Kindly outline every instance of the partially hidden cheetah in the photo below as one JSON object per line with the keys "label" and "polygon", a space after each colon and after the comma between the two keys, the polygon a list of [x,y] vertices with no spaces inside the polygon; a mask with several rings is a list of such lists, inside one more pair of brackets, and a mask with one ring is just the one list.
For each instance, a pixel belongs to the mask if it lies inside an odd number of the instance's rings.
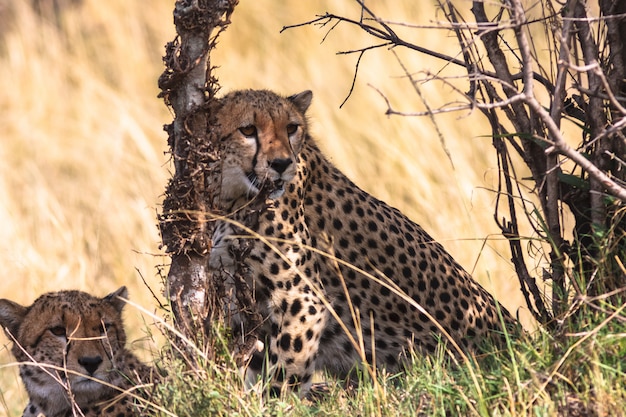
{"label": "partially hidden cheetah", "polygon": [[[344,378],[363,359],[392,371],[403,363],[403,355],[409,348],[424,353],[433,352],[440,339],[465,351],[475,351],[488,340],[499,340],[502,334],[501,322],[514,324],[513,318],[424,230],[397,210],[360,189],[326,159],[307,130],[306,112],[312,100],[312,93],[307,91],[288,97],[282,97],[270,91],[244,90],[230,93],[219,100],[216,119],[223,149],[221,198],[231,220],[218,222],[209,263],[214,270],[232,268],[234,244],[246,235],[255,242],[244,262],[252,273],[249,284],[254,290],[258,307],[264,319],[265,352],[251,359],[246,377],[255,378],[261,370],[272,377],[272,390],[295,388],[305,392],[310,388],[312,374],[319,369]],[[232,225],[245,205],[256,197],[267,198],[253,234]]]}
{"label": "partially hidden cheetah", "polygon": [[20,374],[30,400],[24,411],[23,417],[113,416],[118,417],[136,416],[140,414],[129,393],[120,395],[125,390],[133,387],[145,378],[149,378],[150,369],[125,348],[126,338],[121,315],[127,293],[125,286],[101,299],[79,291],[62,291],[43,294],[29,307],[4,299],[0,299],[0,324],[13,344],[12,353],[20,364]]}

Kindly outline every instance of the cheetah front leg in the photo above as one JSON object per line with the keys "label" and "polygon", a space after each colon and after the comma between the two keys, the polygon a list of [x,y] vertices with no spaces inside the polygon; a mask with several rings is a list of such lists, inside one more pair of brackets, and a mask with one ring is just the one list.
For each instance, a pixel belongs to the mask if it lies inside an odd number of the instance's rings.
{"label": "cheetah front leg", "polygon": [[[262,359],[259,354],[252,362],[246,374],[247,383],[254,382],[259,375],[264,375],[270,379],[270,389],[272,394],[279,394],[288,390],[299,391],[301,396],[305,395],[310,389],[318,351],[320,338],[327,320],[327,311],[319,296],[315,294],[309,285],[294,277],[291,281],[273,283],[277,287],[283,288],[274,288],[267,301],[269,309],[267,316],[269,327],[269,332],[266,342],[266,348]],[[301,285],[294,285],[294,282],[301,282]]]}
{"label": "cheetah front leg", "polygon": [[318,296],[314,294],[307,284],[301,288],[293,291],[278,292],[273,300],[272,329],[268,349],[270,364],[274,366],[272,389],[299,389],[301,395],[306,394],[310,388],[318,352],[320,338],[327,320],[326,309]]}

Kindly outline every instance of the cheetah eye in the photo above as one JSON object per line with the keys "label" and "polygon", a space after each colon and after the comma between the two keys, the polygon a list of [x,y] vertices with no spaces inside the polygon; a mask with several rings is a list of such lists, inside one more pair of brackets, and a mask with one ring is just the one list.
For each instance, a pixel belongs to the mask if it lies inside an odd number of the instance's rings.
{"label": "cheetah eye", "polygon": [[257,132],[257,128],[253,125],[249,125],[247,126],[246,126],[239,128],[239,130],[243,135],[247,137],[251,137],[256,136]]}
{"label": "cheetah eye", "polygon": [[297,132],[299,126],[300,125],[296,124],[291,123],[293,124],[288,124],[286,129],[287,129],[288,136],[289,135],[291,135]]}
{"label": "cheetah eye", "polygon": [[59,337],[65,337],[66,335],[66,331],[65,327],[61,326],[56,326],[49,329],[52,334]]}

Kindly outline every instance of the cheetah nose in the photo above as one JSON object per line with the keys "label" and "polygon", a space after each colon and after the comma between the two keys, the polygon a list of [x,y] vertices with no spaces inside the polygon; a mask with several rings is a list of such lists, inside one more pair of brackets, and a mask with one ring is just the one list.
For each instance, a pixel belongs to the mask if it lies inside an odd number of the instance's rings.
{"label": "cheetah nose", "polygon": [[91,375],[93,375],[103,361],[102,357],[100,356],[96,356],[94,357],[82,357],[78,359],[78,363],[85,368],[86,371]]}
{"label": "cheetah nose", "polygon": [[269,166],[277,172],[277,173],[282,174],[289,166],[292,162],[291,158],[278,158],[274,159],[269,162]]}

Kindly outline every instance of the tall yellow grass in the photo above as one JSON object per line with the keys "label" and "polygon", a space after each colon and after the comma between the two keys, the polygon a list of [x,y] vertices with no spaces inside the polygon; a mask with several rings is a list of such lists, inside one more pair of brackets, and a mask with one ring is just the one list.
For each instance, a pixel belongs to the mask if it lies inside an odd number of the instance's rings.
{"label": "tall yellow grass", "polygon": [[[0,40],[0,122],[2,127],[0,180],[0,258],[4,275],[0,296],[28,304],[42,292],[74,287],[102,295],[127,284],[132,300],[152,310],[156,305],[140,276],[157,292],[162,288],[155,267],[168,261],[160,252],[156,216],[170,169],[162,126],[173,118],[157,95],[156,81],[162,69],[163,45],[174,37],[172,18],[173,1],[85,0],[80,7],[64,11],[57,24],[36,16],[24,2],[13,2],[13,13]],[[224,91],[240,88],[268,88],[287,94],[310,88],[315,93],[311,114],[313,132],[328,156],[360,186],[395,206],[422,225],[512,311],[522,304],[509,254],[492,219],[496,168],[487,128],[478,114],[458,114],[435,118],[436,126],[427,118],[385,117],[386,104],[371,85],[383,91],[398,110],[424,110],[393,54],[387,50],[372,51],[363,58],[354,92],[343,108],[339,108],[350,87],[357,55],[339,56],[335,52],[367,46],[373,42],[353,28],[339,27],[320,43],[329,28],[306,27],[279,33],[282,26],[308,20],[328,10],[358,17],[356,2],[327,0],[322,2],[242,1],[212,58]],[[0,336],[0,405],[5,400],[4,412],[15,416],[26,401],[13,366],[6,339]],[[438,15],[430,3],[407,0],[374,7],[377,12],[390,20],[432,23]],[[412,40],[446,52],[455,42],[444,31],[411,32]],[[410,71],[440,71],[443,63],[418,54],[397,51]],[[456,98],[450,88],[430,82],[421,86],[425,97],[433,108]],[[132,338],[141,338],[143,324],[139,313],[127,308]],[[441,131],[452,158],[447,157],[436,130]]]}

